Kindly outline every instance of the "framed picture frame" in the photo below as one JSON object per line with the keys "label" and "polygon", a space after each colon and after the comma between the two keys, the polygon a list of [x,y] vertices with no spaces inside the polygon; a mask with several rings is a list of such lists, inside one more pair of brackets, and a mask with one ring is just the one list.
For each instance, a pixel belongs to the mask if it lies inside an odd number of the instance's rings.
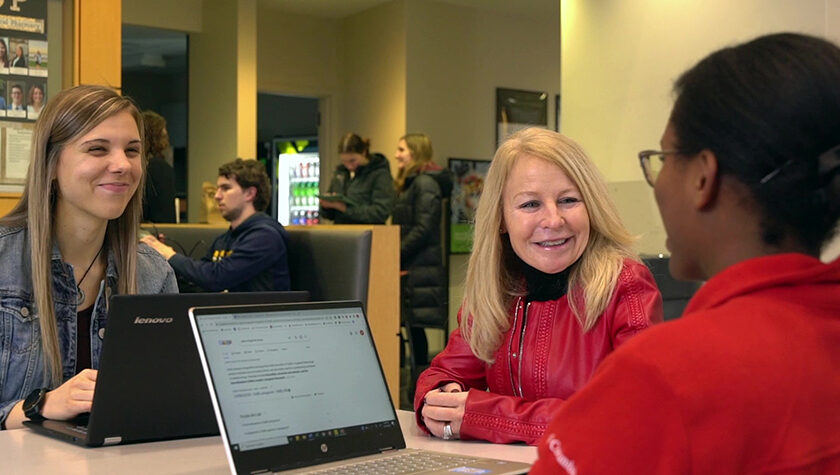
{"label": "framed picture frame", "polygon": [[561,95],[556,93],[555,98],[555,131],[560,133],[561,117]]}
{"label": "framed picture frame", "polygon": [[531,91],[503,88],[496,88],[496,148],[510,135],[525,128],[536,126],[548,128],[548,96],[546,92]]}
{"label": "framed picture frame", "polygon": [[475,213],[482,190],[486,175],[489,169],[491,160],[456,158],[449,158],[448,167],[453,175],[453,186],[450,204],[451,219],[450,224],[450,254],[468,254],[472,250]]}

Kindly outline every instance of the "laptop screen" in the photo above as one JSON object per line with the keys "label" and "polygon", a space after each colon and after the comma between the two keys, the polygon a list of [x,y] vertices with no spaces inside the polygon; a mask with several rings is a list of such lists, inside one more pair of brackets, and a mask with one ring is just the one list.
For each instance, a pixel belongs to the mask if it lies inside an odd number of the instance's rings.
{"label": "laptop screen", "polygon": [[373,452],[403,444],[401,435],[396,442],[392,437],[399,429],[372,339],[361,306],[358,302],[283,305],[193,309],[194,320],[223,421],[229,449],[235,458],[256,457],[263,460],[266,454],[309,454],[315,459],[291,461],[296,466]]}

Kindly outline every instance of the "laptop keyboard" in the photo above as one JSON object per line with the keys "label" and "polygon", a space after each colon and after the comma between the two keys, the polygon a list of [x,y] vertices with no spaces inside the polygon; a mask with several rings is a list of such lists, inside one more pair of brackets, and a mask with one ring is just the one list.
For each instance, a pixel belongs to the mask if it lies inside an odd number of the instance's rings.
{"label": "laptop keyboard", "polygon": [[399,453],[383,458],[350,464],[338,467],[310,472],[316,474],[399,474],[418,473],[466,465],[476,460],[476,458],[427,452],[408,452],[403,454]]}

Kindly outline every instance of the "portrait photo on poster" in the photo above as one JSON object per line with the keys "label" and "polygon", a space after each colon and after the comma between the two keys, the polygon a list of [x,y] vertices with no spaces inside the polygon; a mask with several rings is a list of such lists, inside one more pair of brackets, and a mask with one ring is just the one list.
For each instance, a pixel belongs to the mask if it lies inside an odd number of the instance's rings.
{"label": "portrait photo on poster", "polygon": [[9,69],[11,54],[9,47],[9,38],[4,36],[0,37],[0,74],[9,74]]}
{"label": "portrait photo on poster", "polygon": [[47,70],[48,66],[48,42],[41,40],[29,40],[28,45],[28,58],[29,76],[46,77],[48,74]]}
{"label": "portrait photo on poster", "polygon": [[451,201],[450,254],[463,254],[470,253],[472,249],[473,233],[475,214],[483,187],[485,178],[490,166],[491,161],[487,160],[456,158],[449,158],[448,166],[454,177]]}
{"label": "portrait photo on poster", "polygon": [[9,46],[10,60],[9,65],[11,74],[24,75],[28,75],[28,61],[27,57],[28,47],[28,41],[25,39],[9,37]]}
{"label": "portrait photo on poster", "polygon": [[37,119],[46,102],[46,86],[45,82],[30,82],[28,88],[26,96],[26,104],[27,118],[33,120]]}
{"label": "portrait photo on poster", "polygon": [[6,117],[6,110],[8,91],[8,83],[6,79],[0,79],[0,117]]}
{"label": "portrait photo on poster", "polygon": [[9,80],[8,83],[8,94],[6,102],[7,117],[26,118],[25,83],[21,81]]}

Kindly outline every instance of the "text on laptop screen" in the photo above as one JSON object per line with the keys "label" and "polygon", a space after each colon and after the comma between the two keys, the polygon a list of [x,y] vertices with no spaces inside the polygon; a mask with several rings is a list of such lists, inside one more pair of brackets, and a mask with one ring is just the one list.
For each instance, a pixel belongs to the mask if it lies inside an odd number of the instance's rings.
{"label": "text on laptop screen", "polygon": [[394,414],[362,312],[357,306],[344,308],[291,310],[256,313],[203,315],[197,321],[208,365],[212,374],[220,409],[224,416],[229,442],[235,450],[244,451],[344,433],[382,424],[393,424]]}

